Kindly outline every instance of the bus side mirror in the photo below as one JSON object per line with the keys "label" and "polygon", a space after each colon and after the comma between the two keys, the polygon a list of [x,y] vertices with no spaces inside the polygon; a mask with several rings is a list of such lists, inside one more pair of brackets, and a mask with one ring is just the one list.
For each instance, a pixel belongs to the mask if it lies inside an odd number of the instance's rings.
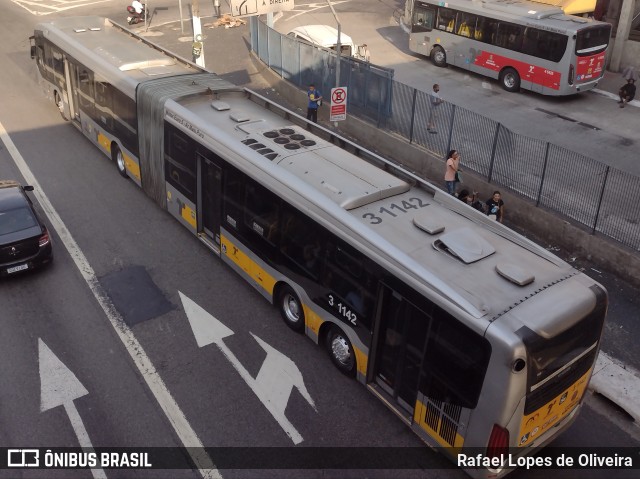
{"label": "bus side mirror", "polygon": [[30,54],[32,59],[36,57],[36,47],[32,45],[30,48]]}

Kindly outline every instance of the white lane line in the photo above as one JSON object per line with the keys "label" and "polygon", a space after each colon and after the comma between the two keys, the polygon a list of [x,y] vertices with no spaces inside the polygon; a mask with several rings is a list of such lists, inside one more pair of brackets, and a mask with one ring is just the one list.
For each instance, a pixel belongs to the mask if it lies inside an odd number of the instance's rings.
{"label": "white lane line", "polygon": [[204,450],[203,445],[164,383],[156,369],[129,327],[125,323],[99,282],[92,267],[66,227],[18,150],[1,122],[0,123],[0,138],[5,145],[26,182],[35,188],[34,193],[51,224],[57,233],[86,282],[130,356],[147,385],[159,404],[180,440],[187,450],[203,478],[208,479],[223,479],[212,460]]}
{"label": "white lane line", "polygon": [[626,411],[634,420],[636,424],[640,424],[640,373],[632,368],[622,364],[604,353],[600,351],[589,386],[591,390],[604,396]]}
{"label": "white lane line", "polygon": [[[17,0],[10,0],[15,4],[23,8],[33,15],[38,16],[43,16],[75,8],[87,6],[99,3],[105,3],[111,0],[98,0],[90,2],[83,1],[73,2],[53,2],[64,6],[57,6],[35,1]],[[36,8],[36,10],[32,10],[31,8]]]}

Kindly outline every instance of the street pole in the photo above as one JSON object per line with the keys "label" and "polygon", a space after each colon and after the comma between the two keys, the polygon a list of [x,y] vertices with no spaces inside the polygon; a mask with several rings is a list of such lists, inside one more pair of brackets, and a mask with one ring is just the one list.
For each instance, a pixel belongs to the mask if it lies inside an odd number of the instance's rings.
{"label": "street pole", "polygon": [[201,22],[199,14],[199,0],[193,0],[192,9],[193,37],[193,45],[192,50],[193,58],[193,62],[205,69],[204,49],[203,34],[202,36]]}
{"label": "street pole", "polygon": [[336,49],[337,47],[336,79],[335,87],[340,87],[340,80],[341,46],[341,24],[330,0],[326,0],[335,18],[337,25],[338,35]]}

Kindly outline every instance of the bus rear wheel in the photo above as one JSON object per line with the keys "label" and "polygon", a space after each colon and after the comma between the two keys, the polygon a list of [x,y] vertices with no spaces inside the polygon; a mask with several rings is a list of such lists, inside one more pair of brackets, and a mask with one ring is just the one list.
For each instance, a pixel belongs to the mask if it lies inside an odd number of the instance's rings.
{"label": "bus rear wheel", "polygon": [[500,81],[502,85],[505,90],[511,92],[515,92],[519,91],[521,82],[520,77],[518,73],[515,69],[511,68],[506,68],[501,72],[500,77]]}
{"label": "bus rear wheel", "polygon": [[447,65],[446,60],[446,54],[444,50],[441,46],[437,45],[432,49],[430,57],[433,64],[439,67],[444,67]]}
{"label": "bus rear wheel", "polygon": [[119,147],[114,144],[112,148],[112,156],[117,168],[120,175],[127,179],[128,176],[126,171],[126,167],[124,157]]}
{"label": "bus rear wheel", "polygon": [[341,329],[336,326],[332,326],[327,335],[325,344],[330,357],[335,366],[344,374],[351,377],[355,376],[356,368],[356,362],[354,350],[347,336]]}
{"label": "bus rear wheel", "polygon": [[278,303],[281,315],[288,327],[301,334],[304,331],[305,321],[304,313],[301,301],[291,287],[284,285],[281,289],[278,296]]}

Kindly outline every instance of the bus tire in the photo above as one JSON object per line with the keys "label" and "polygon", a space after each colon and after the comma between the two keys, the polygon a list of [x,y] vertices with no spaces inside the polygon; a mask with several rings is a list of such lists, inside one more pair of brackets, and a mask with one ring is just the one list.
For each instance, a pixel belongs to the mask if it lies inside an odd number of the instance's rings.
{"label": "bus tire", "polygon": [[338,326],[332,326],[327,334],[325,344],[329,355],[334,365],[344,374],[350,377],[354,377],[356,372],[356,360],[353,348],[346,334]]}
{"label": "bus tire", "polygon": [[444,50],[441,46],[437,45],[433,47],[430,56],[431,60],[433,64],[439,67],[446,67],[447,65],[446,58],[446,54]]}
{"label": "bus tire", "polygon": [[278,305],[282,317],[287,326],[296,332],[300,333],[304,332],[305,324],[305,320],[303,307],[301,301],[292,288],[287,285],[283,285],[280,289],[278,295]]}
{"label": "bus tire", "polygon": [[128,177],[125,164],[124,157],[119,147],[114,143],[112,147],[112,157],[114,161],[120,175],[126,178]]}
{"label": "bus tire", "polygon": [[515,92],[519,91],[520,87],[521,80],[518,72],[514,69],[509,67],[503,70],[500,75],[500,81],[503,88],[507,91],[511,92]]}
{"label": "bus tire", "polygon": [[65,114],[64,105],[64,103],[61,96],[58,92],[59,91],[54,91],[54,101],[62,117],[65,121],[69,121]]}

